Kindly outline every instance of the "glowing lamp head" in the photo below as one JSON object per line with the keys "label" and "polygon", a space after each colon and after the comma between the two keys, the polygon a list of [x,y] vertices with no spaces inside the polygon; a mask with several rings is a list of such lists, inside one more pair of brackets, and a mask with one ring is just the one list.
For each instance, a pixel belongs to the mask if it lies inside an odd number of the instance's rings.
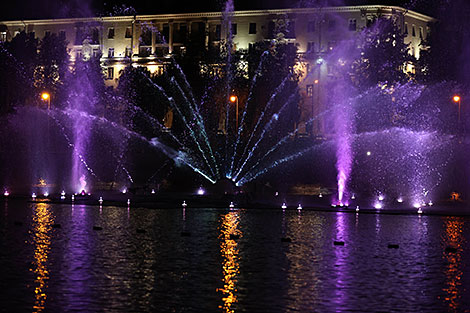
{"label": "glowing lamp head", "polygon": [[236,103],[237,97],[235,95],[231,95],[233,96],[230,96],[230,102],[234,103],[235,101]]}
{"label": "glowing lamp head", "polygon": [[200,187],[197,192],[198,195],[204,195],[205,194],[205,190],[201,187]]}
{"label": "glowing lamp head", "polygon": [[371,156],[371,151],[367,151],[366,154],[367,156]]}
{"label": "glowing lamp head", "polygon": [[382,209],[383,205],[382,207],[382,203],[378,202],[377,201],[374,205],[374,208],[377,209]]}
{"label": "glowing lamp head", "polygon": [[42,100],[46,101],[50,99],[50,94],[46,92],[43,92],[41,95]]}
{"label": "glowing lamp head", "polygon": [[453,97],[453,101],[457,103],[457,101],[458,103],[461,99],[459,95],[454,95]]}

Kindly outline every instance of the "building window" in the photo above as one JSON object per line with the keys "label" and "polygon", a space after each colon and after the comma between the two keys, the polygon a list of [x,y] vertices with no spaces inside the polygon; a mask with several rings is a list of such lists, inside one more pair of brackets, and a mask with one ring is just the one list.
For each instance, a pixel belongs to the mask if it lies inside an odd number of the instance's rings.
{"label": "building window", "polygon": [[307,25],[307,32],[314,32],[315,30],[315,22],[313,21],[309,21]]}
{"label": "building window", "polygon": [[409,34],[408,28],[408,24],[409,23],[405,22],[404,27],[404,34],[407,35]]}
{"label": "building window", "polygon": [[93,58],[98,58],[100,53],[98,52],[101,50],[97,49],[93,49]]}
{"label": "building window", "polygon": [[48,30],[46,30],[44,34],[44,37],[49,37],[51,34],[52,33]]}
{"label": "building window", "polygon": [[125,50],[125,57],[131,57],[131,55],[132,51],[130,47],[126,47]]}
{"label": "building window", "polygon": [[307,97],[313,97],[313,85],[307,85],[306,87],[306,91]]}
{"label": "building window", "polygon": [[314,52],[315,44],[314,42],[308,42],[307,45],[307,53],[312,53]]}
{"label": "building window", "polygon": [[83,59],[83,56],[81,50],[77,50],[76,55],[76,59],[79,60]]}
{"label": "building window", "polygon": [[59,33],[59,38],[65,39],[66,37],[66,31],[64,30],[60,30]]}
{"label": "building window", "polygon": [[256,29],[256,23],[249,23],[249,34],[256,34],[257,30]]}
{"label": "building window", "polygon": [[219,24],[216,25],[215,34],[215,39],[216,41],[220,41],[221,37],[221,25]]}
{"label": "building window", "polygon": [[329,20],[328,25],[328,31],[334,31],[336,28],[336,21],[334,20]]}
{"label": "building window", "polygon": [[114,48],[109,48],[108,51],[108,58],[113,58],[114,56]]}
{"label": "building window", "polygon": [[114,79],[114,67],[108,67],[107,72],[108,76],[107,74],[107,79],[111,80]]}
{"label": "building window", "polygon": [[232,35],[237,35],[237,25],[236,23],[232,23],[231,26],[231,31]]}
{"label": "building window", "polygon": [[415,25],[412,25],[412,37],[416,37]]}
{"label": "building window", "polygon": [[132,27],[126,27],[125,38],[132,38]]}
{"label": "building window", "polygon": [[356,19],[349,19],[349,25],[348,27],[349,31],[356,31],[357,29],[357,23]]}
{"label": "building window", "polygon": [[295,21],[289,21],[288,23],[288,27],[287,31],[286,38],[296,38],[295,25]]}
{"label": "building window", "polygon": [[7,38],[7,32],[0,32],[0,42],[6,42]]}
{"label": "building window", "polygon": [[108,39],[114,39],[115,33],[114,28],[108,28]]}
{"label": "building window", "polygon": [[419,35],[421,40],[424,40],[424,34],[423,27],[420,27],[419,30]]}

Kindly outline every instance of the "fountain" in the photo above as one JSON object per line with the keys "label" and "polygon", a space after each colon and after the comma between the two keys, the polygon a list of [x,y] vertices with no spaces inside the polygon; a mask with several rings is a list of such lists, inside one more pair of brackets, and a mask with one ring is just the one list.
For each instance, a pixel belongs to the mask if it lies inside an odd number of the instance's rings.
{"label": "fountain", "polygon": [[[433,89],[411,81],[391,83],[384,82],[359,90],[344,76],[348,62],[357,55],[347,55],[352,42],[341,43],[333,53],[320,55],[317,61],[318,69],[324,64],[338,64],[338,79],[327,86],[334,91],[329,108],[306,121],[307,126],[320,119],[330,126],[321,141],[299,139],[301,128],[296,119],[300,92],[294,67],[288,74],[269,70],[279,53],[291,47],[279,38],[260,48],[257,63],[251,65],[248,78],[237,77],[234,69],[240,62],[239,56],[232,53],[231,27],[227,27],[229,33],[221,54],[224,76],[206,78],[207,87],[194,91],[176,57],[168,56],[166,73],[156,77],[144,70],[130,66],[124,69],[118,90],[108,91],[97,77],[97,60],[76,61],[74,70],[66,75],[67,87],[45,108],[24,105],[8,116],[4,134],[12,139],[1,141],[2,152],[18,143],[23,143],[21,156],[10,158],[20,163],[15,171],[4,169],[12,164],[7,162],[2,171],[9,174],[8,180],[29,186],[41,179],[48,182],[47,189],[37,185],[28,194],[49,196],[62,190],[60,199],[65,200],[65,191],[72,194],[72,201],[99,188],[120,189],[121,194],[131,193],[135,186],[145,186],[147,194],[156,194],[155,187],[172,175],[187,183],[198,196],[208,196],[203,184],[231,184],[224,193],[237,195],[248,185],[278,179],[277,185],[282,185],[285,172],[292,170],[291,180],[301,179],[304,164],[326,168],[335,167],[335,178],[323,183],[336,186],[329,204],[336,209],[346,209],[357,201],[369,201],[368,207],[378,209],[390,208],[393,202],[416,208],[440,198],[442,182],[447,180],[446,173],[452,160],[456,137],[443,127],[452,122],[450,118],[429,113],[439,111],[443,105],[426,103]],[[131,90],[138,79],[166,111],[164,119],[138,106],[132,97],[126,97],[125,91]],[[234,3],[228,0],[224,13],[224,23],[230,26]],[[316,201],[320,202],[328,195],[320,192]],[[233,92],[241,79],[245,87]],[[172,187],[185,189],[183,184]]]}

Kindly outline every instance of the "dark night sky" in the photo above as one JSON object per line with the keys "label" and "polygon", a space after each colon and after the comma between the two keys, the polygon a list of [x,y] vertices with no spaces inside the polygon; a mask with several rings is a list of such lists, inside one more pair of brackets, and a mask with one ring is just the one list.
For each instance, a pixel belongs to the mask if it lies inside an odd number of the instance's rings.
{"label": "dark night sky", "polygon": [[[9,1],[2,5],[2,9],[0,12],[0,20],[9,20],[43,18],[76,17],[103,15],[112,15],[114,5],[120,5],[124,4],[128,7],[134,7],[138,14],[156,14],[188,12],[219,11],[221,10],[225,2],[224,0],[183,1],[173,0],[136,1],[114,0],[103,1],[93,0],[18,0],[16,1]],[[305,7],[323,5],[349,5],[372,4],[385,4],[403,6],[423,13],[432,14],[434,5],[429,3],[435,3],[440,1],[430,0],[336,0],[235,0],[235,10],[241,10],[271,8]]]}

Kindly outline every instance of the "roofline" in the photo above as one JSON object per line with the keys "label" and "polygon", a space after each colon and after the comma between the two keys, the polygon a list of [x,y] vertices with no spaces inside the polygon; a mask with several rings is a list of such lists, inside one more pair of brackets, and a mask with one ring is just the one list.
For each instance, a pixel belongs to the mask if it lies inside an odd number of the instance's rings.
{"label": "roofline", "polygon": [[[73,18],[22,20],[0,21],[0,24],[11,26],[30,24],[43,25],[75,23],[86,22],[117,22],[138,20],[138,21],[157,20],[166,20],[171,19],[178,20],[182,20],[194,18],[223,18],[224,12],[200,12],[196,13],[159,14],[151,15],[121,16]],[[312,8],[269,9],[259,10],[233,11],[232,17],[258,16],[263,15],[268,16],[270,15],[308,13],[316,13],[353,12],[359,10],[376,10],[393,12],[393,10],[401,12],[408,16],[427,22],[431,22],[438,21],[434,18],[411,10],[396,6],[376,5],[361,5],[359,6],[344,6],[334,7]]]}

